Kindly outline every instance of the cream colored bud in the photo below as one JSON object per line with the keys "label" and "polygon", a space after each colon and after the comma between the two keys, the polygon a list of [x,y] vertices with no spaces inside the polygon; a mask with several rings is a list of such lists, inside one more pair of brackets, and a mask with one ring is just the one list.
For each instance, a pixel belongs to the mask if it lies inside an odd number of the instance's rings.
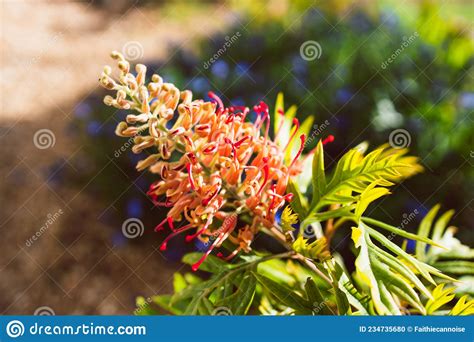
{"label": "cream colored bud", "polygon": [[163,82],[163,79],[158,75],[157,74],[153,74],[151,80],[154,82],[159,84],[160,86]]}
{"label": "cream colored bud", "polygon": [[190,103],[192,100],[192,92],[189,90],[184,90],[186,91],[182,91],[180,97],[183,103],[186,104]]}
{"label": "cream colored bud", "polygon": [[118,68],[124,73],[129,73],[130,69],[130,65],[128,61],[122,60],[118,62]]}
{"label": "cream colored bud", "polygon": [[113,59],[118,60],[124,60],[124,58],[122,54],[120,52],[116,51],[112,51],[111,56]]}
{"label": "cream colored bud", "polygon": [[153,117],[148,121],[149,133],[150,135],[155,138],[159,138],[161,135],[157,128],[158,120],[157,118]]}
{"label": "cream colored bud", "polygon": [[118,136],[122,136],[123,137],[122,133],[125,129],[129,128],[128,127],[127,123],[122,121],[121,123],[120,121],[115,130],[115,134]]}
{"label": "cream colored bud", "polygon": [[156,163],[159,159],[160,155],[158,154],[155,154],[151,155],[145,159],[138,162],[136,167],[138,171],[142,171],[152,165]]}
{"label": "cream colored bud", "polygon": [[107,66],[104,66],[103,73],[106,75],[111,75],[112,71],[112,69],[109,65],[105,65]]}
{"label": "cream colored bud", "polygon": [[132,148],[132,152],[136,154],[140,153],[141,152],[145,149],[150,147],[154,145],[155,141],[153,138],[148,136],[141,139],[140,143],[133,146]]}
{"label": "cream colored bud", "polygon": [[120,122],[117,126],[115,132],[116,135],[123,137],[130,137],[134,136],[138,133],[138,129],[135,127],[128,127],[127,123],[125,122]]}
{"label": "cream colored bud", "polygon": [[147,67],[145,65],[141,64],[137,64],[135,67],[136,72],[139,73],[146,73]]}
{"label": "cream colored bud", "polygon": [[101,78],[99,80],[100,84],[105,88],[110,90],[114,89],[115,85],[116,85],[114,81],[108,76],[104,74],[103,74]]}
{"label": "cream colored bud", "polygon": [[106,95],[104,98],[104,104],[108,106],[112,106],[113,105],[115,101],[113,97],[109,95]]}
{"label": "cream colored bud", "polygon": [[125,99],[126,97],[126,92],[122,89],[121,89],[117,91],[116,100],[119,102]]}
{"label": "cream colored bud", "polygon": [[128,86],[132,91],[136,91],[138,89],[138,85],[135,78],[132,74],[127,74],[127,76],[126,81]]}
{"label": "cream colored bud", "polygon": [[142,101],[148,101],[149,95],[147,88],[145,86],[141,86],[139,89],[139,94],[141,102]]}
{"label": "cream colored bud", "polygon": [[149,118],[148,114],[143,114],[137,115],[129,114],[131,115],[127,115],[126,120],[129,123],[133,124],[137,122],[139,122],[143,123],[147,122]]}
{"label": "cream colored bud", "polygon": [[135,68],[137,73],[137,78],[136,76],[137,82],[140,86],[144,84],[146,75],[146,71],[147,69],[145,65],[141,64],[137,64]]}

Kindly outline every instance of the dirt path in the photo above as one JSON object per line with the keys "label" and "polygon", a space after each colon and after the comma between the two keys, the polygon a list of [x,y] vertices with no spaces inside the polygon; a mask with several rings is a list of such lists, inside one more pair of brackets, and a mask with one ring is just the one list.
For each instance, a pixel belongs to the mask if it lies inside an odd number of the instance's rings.
{"label": "dirt path", "polygon": [[[77,166],[82,147],[69,127],[76,104],[96,89],[97,76],[104,63],[109,63],[108,53],[112,50],[127,50],[141,61],[172,56],[173,52],[166,49],[171,42],[192,49],[195,38],[204,38],[230,21],[225,15],[228,10],[210,5],[184,10],[178,6],[159,8],[138,7],[125,2],[116,13],[87,4],[58,1],[54,3],[2,1],[0,131],[2,150],[0,168],[2,174],[0,217],[0,314],[32,314],[37,308],[46,306],[57,314],[130,314],[133,310],[136,296],[157,294],[170,289],[172,272],[178,266],[162,257],[152,239],[137,239],[132,242],[117,243],[115,234],[121,227],[111,227],[97,219],[105,206],[85,190],[95,181],[94,176],[81,188],[54,185],[54,176],[61,169],[68,168],[77,173],[81,171]],[[45,142],[48,148],[34,143],[35,134],[45,129],[52,133]],[[96,176],[106,168],[98,166]]]}

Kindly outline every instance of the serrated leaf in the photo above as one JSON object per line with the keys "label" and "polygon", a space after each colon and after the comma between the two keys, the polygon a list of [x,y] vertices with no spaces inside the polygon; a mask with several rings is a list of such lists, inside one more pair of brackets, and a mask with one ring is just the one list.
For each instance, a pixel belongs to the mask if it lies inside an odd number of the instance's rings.
{"label": "serrated leaf", "polygon": [[236,287],[236,291],[230,295],[224,298],[215,305],[220,306],[224,306],[229,307],[233,315],[245,315],[249,309],[254,297],[256,288],[257,281],[255,277],[251,271],[247,271],[240,280]]}
{"label": "serrated leaf", "polygon": [[467,295],[463,296],[462,296],[450,312],[449,315],[453,315],[457,316],[462,315],[474,315],[474,300],[468,300],[468,296]]}
{"label": "serrated leaf", "polygon": [[335,203],[346,204],[357,201],[357,197],[351,193],[362,193],[372,182],[377,181],[380,187],[388,187],[422,170],[422,167],[418,164],[417,159],[409,156],[405,156],[407,151],[403,149],[396,150],[384,145],[364,156],[358,149],[352,149],[343,156],[336,165],[336,168],[330,181],[327,185],[324,194],[321,194],[318,202],[314,207],[318,209],[326,205]]}
{"label": "serrated leaf", "polygon": [[300,190],[297,184],[291,180],[290,180],[288,184],[287,192],[293,194],[293,198],[291,202],[290,203],[291,208],[297,213],[300,219],[302,219],[307,216],[306,215],[308,209],[307,207],[308,205],[305,197],[302,195]]}
{"label": "serrated leaf", "polygon": [[454,293],[454,288],[444,289],[444,284],[439,284],[432,293],[433,298],[429,300],[425,306],[427,314],[431,315],[444,305],[450,302],[455,297]]}
{"label": "serrated leaf", "polygon": [[[325,303],[327,298],[323,298],[323,297],[319,289],[311,277],[308,277],[306,282],[305,285],[305,289],[308,300],[314,306],[318,307],[323,304]],[[329,310],[328,311],[326,307],[326,314],[327,314]],[[323,309],[320,310],[323,311]]]}
{"label": "serrated leaf", "polygon": [[355,262],[356,270],[359,279],[369,287],[371,296],[376,310],[379,314],[390,314],[389,310],[382,301],[380,291],[372,266],[366,239],[368,238],[368,234],[366,231],[365,227],[362,223],[357,227],[352,227],[352,240],[354,241],[355,247],[359,249],[359,252]]}
{"label": "serrated leaf", "polygon": [[290,288],[284,285],[279,284],[268,278],[262,275],[254,273],[254,275],[260,284],[273,296],[278,299],[280,303],[291,308],[295,310],[301,314],[311,314],[311,308],[308,304],[306,300],[299,295]]}
{"label": "serrated leaf", "polygon": [[377,187],[379,181],[373,181],[361,194],[359,200],[356,207],[355,212],[356,219],[360,219],[362,215],[370,204],[377,199],[390,193],[388,189],[380,187]]}

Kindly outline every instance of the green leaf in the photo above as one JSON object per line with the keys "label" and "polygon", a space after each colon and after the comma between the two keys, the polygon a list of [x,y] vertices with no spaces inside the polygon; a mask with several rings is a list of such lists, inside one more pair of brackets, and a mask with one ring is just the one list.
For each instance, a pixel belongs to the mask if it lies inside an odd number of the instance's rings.
{"label": "green leaf", "polygon": [[333,289],[335,296],[337,306],[338,314],[341,315],[349,315],[352,313],[351,310],[349,299],[346,294],[346,291],[342,290],[339,285],[339,280],[343,276],[344,272],[343,268],[336,262],[332,264],[330,262],[326,262],[326,264],[331,271],[330,272],[332,280]]}
{"label": "green leaf", "polygon": [[342,217],[353,216],[352,211],[355,207],[355,205],[348,205],[350,206],[346,206],[335,209],[322,212],[318,213],[313,213],[307,216],[307,217],[302,224],[302,226],[306,226],[315,222],[321,222],[326,221],[330,219],[334,219]]}
{"label": "green leaf", "polygon": [[338,280],[339,287],[345,294],[350,304],[358,310],[360,314],[367,315],[375,315],[373,307],[370,303],[371,299],[370,295],[363,295],[358,291],[345,273],[342,273]]}
{"label": "green leaf", "polygon": [[139,316],[153,315],[157,315],[158,313],[156,310],[151,307],[149,302],[144,298],[144,297],[140,296],[136,298],[136,303],[137,309],[135,309],[134,314],[134,315]]}
{"label": "green leaf", "polygon": [[174,272],[173,283],[174,292],[179,292],[187,287],[187,284],[185,279],[183,275],[182,275],[178,272],[176,272],[175,274]]}
{"label": "green leaf", "polygon": [[355,212],[356,219],[360,219],[360,218],[370,204],[377,199],[390,193],[388,189],[380,187],[377,187],[379,181],[374,181],[361,193],[360,198],[358,202],[356,207]]}
{"label": "green leaf", "polygon": [[274,260],[270,260],[259,264],[257,269],[259,274],[266,276],[273,280],[278,282],[288,284],[286,285],[293,286],[295,283],[295,278],[287,271],[286,267],[286,263],[281,260],[275,259]]}
{"label": "green leaf", "polygon": [[212,303],[208,298],[204,297],[200,302],[198,306],[198,310],[201,315],[212,315],[214,311],[214,307]]}
{"label": "green leaf", "polygon": [[[440,207],[439,203],[438,205],[434,206],[423,219],[420,224],[418,235],[421,238],[428,238],[431,228],[434,219]],[[425,260],[425,256],[426,244],[421,242],[416,243],[415,253],[416,257],[420,260]]]}
{"label": "green leaf", "polygon": [[432,236],[432,240],[437,241],[441,239],[445,232],[445,230],[450,220],[454,214],[455,212],[454,210],[450,210],[441,215],[441,216],[436,222],[434,227]]}
{"label": "green leaf", "polygon": [[322,313],[323,314],[329,314],[331,313],[328,308],[327,309],[326,302],[327,298],[324,298],[321,293],[319,289],[311,277],[308,277],[306,282],[305,285],[305,289],[308,300],[312,305],[314,307],[319,309],[318,311]]}
{"label": "green leaf", "polygon": [[326,190],[326,182],[324,162],[324,153],[322,141],[320,140],[317,145],[316,149],[314,153],[312,165],[312,178],[313,196],[310,207],[310,212],[313,211],[316,206],[319,202],[322,196]]}
{"label": "green leaf", "polygon": [[432,294],[433,298],[429,300],[425,306],[427,314],[430,315],[432,314],[444,305],[450,302],[455,297],[454,293],[454,288],[444,289],[444,284],[439,284],[434,290]]}
{"label": "green leaf", "polygon": [[434,267],[445,273],[453,274],[466,275],[474,275],[474,262],[467,261],[461,260],[456,260],[454,261],[440,261],[433,264]]}
{"label": "green leaf", "polygon": [[384,145],[364,156],[359,149],[352,149],[343,156],[337,164],[330,182],[327,184],[325,192],[319,196],[319,200],[315,207],[317,209],[332,203],[349,204],[356,202],[358,197],[353,194],[362,193],[373,181],[378,181],[380,187],[388,187],[422,170],[415,157],[405,156],[407,149],[393,149],[388,147],[388,145]]}
{"label": "green leaf", "polygon": [[322,262],[327,260],[331,258],[331,254],[330,253],[327,245],[327,241],[325,237],[322,237],[310,243],[301,234],[292,245],[293,250],[302,255],[308,258]]}
{"label": "green leaf", "polygon": [[359,249],[359,253],[356,259],[355,263],[357,276],[363,283],[369,287],[371,296],[376,310],[379,314],[390,314],[389,310],[382,301],[381,295],[377,280],[373,270],[373,266],[372,266],[367,243],[368,234],[363,223],[362,223],[357,227],[352,227],[352,240],[354,241],[355,247]]}
{"label": "green leaf", "polygon": [[306,217],[307,210],[307,203],[306,198],[302,195],[300,190],[297,184],[290,179],[289,183],[288,184],[287,192],[293,194],[293,198],[290,203],[291,208],[297,213],[300,219],[300,220]]}
{"label": "green leaf", "polygon": [[468,300],[468,296],[467,295],[463,296],[462,296],[450,312],[449,315],[457,315],[455,316],[464,315],[474,315],[474,300]]}
{"label": "green leaf", "polygon": [[255,277],[251,271],[246,271],[240,281],[236,287],[236,292],[233,293],[217,303],[216,302],[216,306],[224,306],[230,308],[233,315],[245,315],[249,309],[254,297],[256,288],[257,281]]}
{"label": "green leaf", "polygon": [[254,275],[258,281],[266,291],[276,298],[277,298],[280,303],[291,308],[295,310],[301,314],[311,314],[311,308],[308,302],[294,291],[294,290],[284,285],[279,284],[268,278],[262,275],[255,273]]}
{"label": "green leaf", "polygon": [[[229,268],[229,264],[217,257],[213,255],[209,255],[201,265],[199,269],[205,271],[212,273],[217,273]],[[182,260],[186,264],[192,265],[199,261],[204,253],[194,252],[193,253],[189,253],[185,255]]]}
{"label": "green leaf", "polygon": [[410,233],[406,231],[390,225],[368,217],[362,217],[361,219],[364,223],[371,224],[389,231],[398,235],[412,240],[424,242],[443,249],[447,249],[446,248],[435,241],[425,237],[419,236],[420,235]]}

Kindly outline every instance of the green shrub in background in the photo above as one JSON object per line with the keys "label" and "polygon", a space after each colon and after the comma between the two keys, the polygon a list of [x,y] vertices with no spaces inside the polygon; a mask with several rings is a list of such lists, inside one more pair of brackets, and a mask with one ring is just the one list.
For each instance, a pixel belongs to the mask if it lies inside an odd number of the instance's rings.
{"label": "green shrub in background", "polygon": [[[287,102],[297,104],[299,119],[304,119],[301,114],[314,115],[319,125],[312,128],[306,150],[313,147],[322,135],[334,134],[337,140],[327,148],[327,163],[330,167],[341,154],[358,141],[369,140],[373,145],[386,142],[394,130],[403,129],[409,134],[409,148],[419,157],[426,170],[425,175],[410,180],[400,186],[396,198],[387,198],[381,208],[390,208],[391,217],[380,209],[373,214],[400,225],[396,217],[413,217],[404,228],[409,229],[427,213],[429,207],[440,201],[460,213],[453,218],[460,227],[473,227],[467,199],[472,198],[473,162],[471,150],[473,133],[472,115],[474,100],[472,88],[473,46],[465,27],[442,17],[442,11],[430,5],[421,6],[417,23],[406,22],[390,9],[359,8],[347,14],[337,9],[316,8],[309,10],[303,0],[276,14],[259,15],[260,5],[248,10],[237,25],[221,35],[203,42],[198,56],[183,50],[177,52],[171,60],[164,64],[157,61],[151,68],[163,75],[166,81],[174,82],[204,98],[209,90],[216,90],[228,103],[256,103],[263,98],[273,104],[278,90],[284,91]],[[137,158],[127,149],[114,156],[124,143],[111,139],[116,122],[112,110],[103,110],[99,94],[95,94],[78,107],[78,124],[87,135],[84,139],[90,150],[88,165],[108,166],[99,176],[95,192],[113,205],[124,218],[139,217],[148,222],[148,217],[156,215],[145,195],[147,180],[133,171]],[[301,46],[308,41],[316,41],[321,47],[320,58],[305,61],[300,54]],[[208,62],[230,39],[232,43],[213,63]],[[136,186],[124,184],[124,172],[134,178]],[[465,228],[458,233],[471,242]],[[125,110],[119,116],[126,117]]]}

